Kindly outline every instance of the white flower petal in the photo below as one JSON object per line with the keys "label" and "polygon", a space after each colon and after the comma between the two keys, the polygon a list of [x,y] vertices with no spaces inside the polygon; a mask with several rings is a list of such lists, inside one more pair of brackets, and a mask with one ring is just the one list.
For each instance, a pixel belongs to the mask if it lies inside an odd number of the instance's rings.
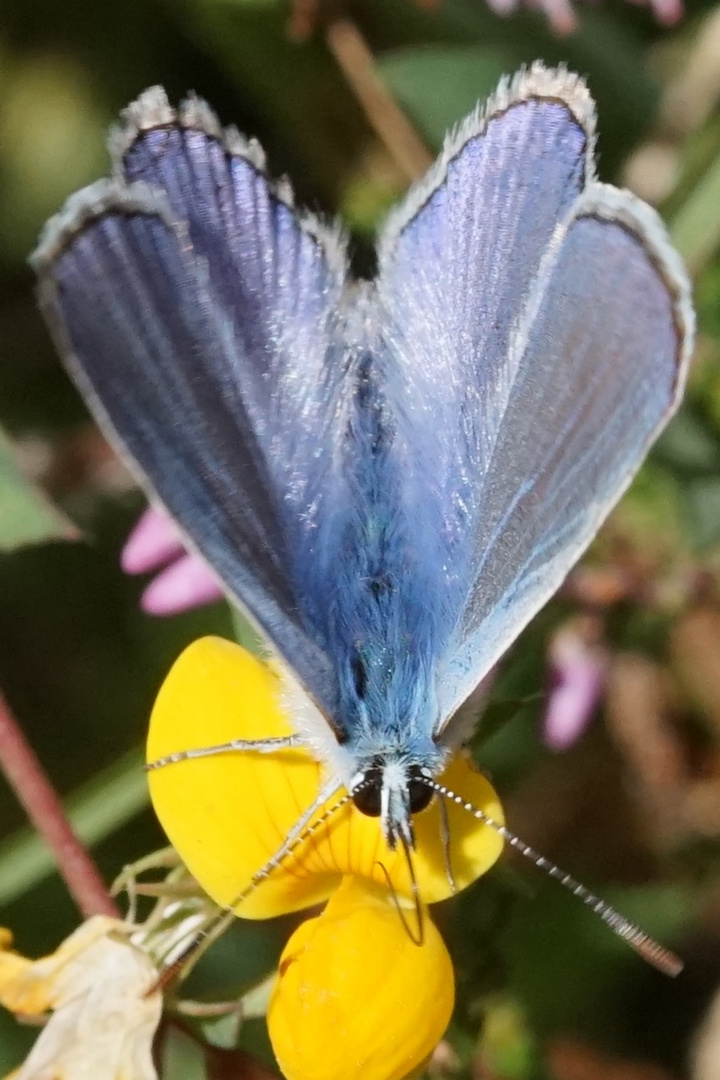
{"label": "white flower petal", "polygon": [[[148,993],[158,975],[147,955],[117,933],[119,927],[126,936],[128,929],[109,920],[101,920],[109,925],[102,934],[89,933],[90,941],[53,973],[53,1013],[26,1060],[14,1076],[14,1080],[157,1080],[151,1052],[152,1041],[162,1011],[162,995],[158,992]],[[92,920],[80,930],[100,931],[103,927]]]}

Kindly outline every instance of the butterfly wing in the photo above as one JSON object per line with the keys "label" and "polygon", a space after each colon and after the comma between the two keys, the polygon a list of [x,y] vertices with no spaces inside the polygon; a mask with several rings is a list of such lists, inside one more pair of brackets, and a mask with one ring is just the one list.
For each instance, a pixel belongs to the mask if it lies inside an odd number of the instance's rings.
{"label": "butterfly wing", "polygon": [[445,645],[437,665],[440,738],[453,714],[566,576],[634,475],[647,449],[678,403],[691,344],[693,321],[687,278],[656,214],[635,197],[594,181],[592,158],[594,121],[592,102],[582,81],[561,70],[553,72],[536,65],[500,90],[483,115],[471,117],[450,142],[432,173],[390,220],[381,245],[379,290],[388,345],[405,369],[409,398],[433,412],[433,443],[420,435],[418,445],[435,477],[434,497],[444,500],[448,559],[454,566]]}
{"label": "butterfly wing", "polygon": [[114,135],[115,176],[78,193],[47,227],[33,260],[39,276],[41,304],[69,369],[109,437],[129,455],[143,485],[169,509],[188,538],[293,668],[321,707],[335,698],[333,670],[324,652],[308,634],[300,618],[293,555],[298,530],[310,527],[302,513],[317,491],[332,485],[333,410],[327,406],[340,376],[334,320],[346,277],[343,239],[293,210],[287,189],[268,184],[258,148],[221,129],[206,106],[192,98],[176,114],[160,89],[153,89],[126,110],[124,126]]}

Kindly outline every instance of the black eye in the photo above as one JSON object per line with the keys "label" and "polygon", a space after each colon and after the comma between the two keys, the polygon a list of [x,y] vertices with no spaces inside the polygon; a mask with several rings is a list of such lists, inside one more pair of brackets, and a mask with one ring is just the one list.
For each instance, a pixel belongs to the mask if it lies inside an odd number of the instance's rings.
{"label": "black eye", "polygon": [[422,777],[422,774],[411,769],[408,785],[409,806],[411,814],[415,814],[425,809],[431,803],[434,793],[434,791]]}
{"label": "black eye", "polygon": [[355,806],[362,814],[372,817],[380,817],[381,811],[382,772],[378,769],[373,769],[368,771],[360,784],[352,794],[352,798]]}

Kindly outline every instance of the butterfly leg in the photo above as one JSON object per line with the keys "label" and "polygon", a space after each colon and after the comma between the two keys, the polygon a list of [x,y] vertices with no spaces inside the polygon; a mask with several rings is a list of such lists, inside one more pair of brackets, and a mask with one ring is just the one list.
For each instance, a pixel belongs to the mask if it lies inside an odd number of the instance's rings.
{"label": "butterfly leg", "polygon": [[167,755],[145,764],[145,770],[149,771],[182,761],[232,752],[245,752],[267,754],[307,746],[307,742],[299,735],[293,734],[288,736],[254,740],[246,740],[238,739],[208,747],[201,747],[177,752]]}

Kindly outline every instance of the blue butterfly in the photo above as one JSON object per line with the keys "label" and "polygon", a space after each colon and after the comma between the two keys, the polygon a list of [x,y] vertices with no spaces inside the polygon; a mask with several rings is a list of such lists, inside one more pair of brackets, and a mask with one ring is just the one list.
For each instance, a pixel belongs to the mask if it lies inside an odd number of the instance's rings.
{"label": "blue butterfly", "polygon": [[[353,282],[341,232],[294,208],[289,187],[268,182],[261,148],[220,125],[205,103],[191,96],[175,111],[160,88],[150,89],[128,108],[111,140],[114,175],[77,193],[47,226],[33,258],[43,310],[66,364],[105,432],[130,461],[150,496],[163,503],[288,668],[288,706],[298,731],[288,742],[308,745],[329,767],[330,778],[317,804],[343,784],[362,813],[379,816],[388,844],[412,846],[412,816],[431,801],[435,776],[469,730],[460,707],[566,576],[626,487],[681,398],[695,325],[687,276],[656,213],[628,192],[597,182],[594,169],[595,112],[581,78],[537,64],[508,80],[448,138],[438,161],[388,219],[379,237],[377,278]],[[279,740],[270,740],[237,747],[271,751]]]}

